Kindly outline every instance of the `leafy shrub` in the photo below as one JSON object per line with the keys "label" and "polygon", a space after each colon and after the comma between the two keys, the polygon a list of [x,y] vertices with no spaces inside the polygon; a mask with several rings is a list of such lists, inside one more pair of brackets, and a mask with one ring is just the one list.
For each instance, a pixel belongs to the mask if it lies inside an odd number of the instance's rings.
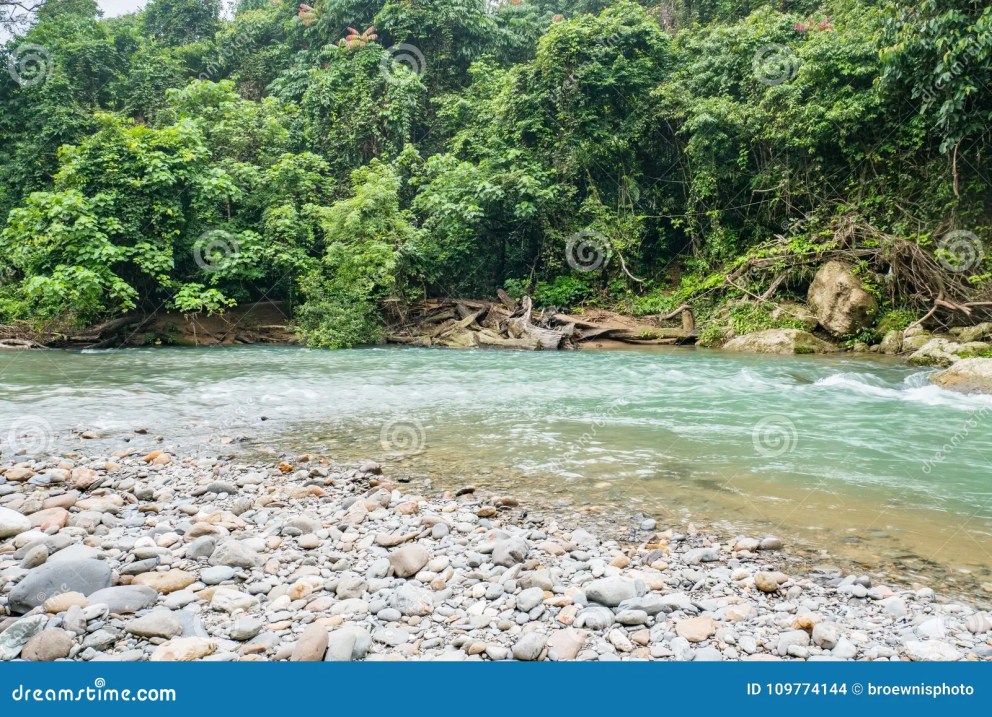
{"label": "leafy shrub", "polygon": [[538,282],[534,295],[534,299],[537,306],[544,307],[552,306],[560,308],[570,308],[580,303],[594,294],[594,290],[586,280],[573,276],[558,276],[551,283],[545,282]]}

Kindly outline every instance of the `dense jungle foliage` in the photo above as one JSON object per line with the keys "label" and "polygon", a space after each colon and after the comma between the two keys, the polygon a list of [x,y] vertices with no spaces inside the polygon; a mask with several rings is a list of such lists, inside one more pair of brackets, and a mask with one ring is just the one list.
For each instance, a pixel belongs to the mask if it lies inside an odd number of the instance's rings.
{"label": "dense jungle foliage", "polygon": [[[301,333],[313,346],[349,346],[379,339],[385,311],[422,297],[532,294],[537,305],[615,307],[637,313],[667,313],[688,302],[703,317],[729,300],[801,295],[815,264],[805,258],[848,251],[891,316],[925,315],[936,297],[960,302],[984,292],[990,269],[985,249],[992,221],[992,7],[980,0],[676,0],[639,4],[626,0],[317,0],[312,6],[281,0],[241,0],[232,17],[222,17],[218,0],[153,0],[139,13],[102,20],[93,0],[47,0],[0,50],[0,153],[0,322],[70,329],[131,311],[215,312],[256,299],[291,300]],[[898,262],[909,242],[948,274],[923,274]]]}

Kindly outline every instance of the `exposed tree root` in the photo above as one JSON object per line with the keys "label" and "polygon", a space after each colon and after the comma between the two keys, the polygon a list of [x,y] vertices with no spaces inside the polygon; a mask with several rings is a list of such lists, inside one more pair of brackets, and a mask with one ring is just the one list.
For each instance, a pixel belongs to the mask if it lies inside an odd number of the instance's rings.
{"label": "exposed tree root", "polygon": [[497,303],[462,300],[425,301],[410,307],[404,314],[403,319],[391,328],[387,341],[400,344],[457,348],[475,347],[526,350],[565,350],[578,348],[583,342],[595,339],[610,339],[634,345],[662,345],[695,342],[694,322],[686,320],[687,307],[683,307],[671,317],[682,314],[683,327],[666,327],[657,322],[636,321],[620,315],[597,310],[594,319],[560,313],[554,310],[535,312],[531,298],[525,296],[519,304],[504,294]]}

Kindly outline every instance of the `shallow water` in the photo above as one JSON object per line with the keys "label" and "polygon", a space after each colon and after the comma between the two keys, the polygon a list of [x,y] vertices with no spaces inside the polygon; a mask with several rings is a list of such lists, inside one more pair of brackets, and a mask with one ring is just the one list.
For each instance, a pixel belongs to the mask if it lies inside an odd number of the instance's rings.
{"label": "shallow water", "polygon": [[[246,437],[249,445],[322,452],[341,459],[368,457],[403,464],[403,470],[429,477],[435,486],[474,484],[597,506],[631,521],[640,513],[671,520],[727,521],[734,526],[789,535],[828,555],[849,558],[879,569],[894,566],[911,576],[940,572],[979,585],[992,577],[992,433],[992,398],[955,395],[929,385],[926,371],[873,357],[746,356],[683,348],[549,353],[391,349],[315,352],[289,347],[137,349],[93,352],[0,352],[0,433],[5,447],[32,450],[92,448],[74,434],[95,429],[106,448],[151,445],[155,433],[177,450],[234,451],[227,438]],[[136,436],[136,427],[147,427],[153,435]]]}

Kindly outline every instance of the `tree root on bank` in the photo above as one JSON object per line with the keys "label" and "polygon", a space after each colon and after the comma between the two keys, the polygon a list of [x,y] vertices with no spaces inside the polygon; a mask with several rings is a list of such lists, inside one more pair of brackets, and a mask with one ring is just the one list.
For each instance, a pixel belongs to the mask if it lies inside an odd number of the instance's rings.
{"label": "tree root on bank", "polygon": [[288,325],[290,314],[284,302],[264,301],[240,306],[225,313],[207,316],[165,312],[142,314],[133,313],[81,329],[55,323],[40,327],[22,321],[0,326],[0,349],[45,348],[76,349],[97,349],[124,346],[167,345],[223,345],[265,343],[288,343],[296,340]]}
{"label": "tree root on bank", "polygon": [[663,327],[656,322],[648,323],[597,310],[595,320],[550,310],[535,312],[531,298],[527,296],[518,303],[503,292],[498,301],[442,300],[428,300],[409,308],[401,320],[392,326],[386,341],[398,344],[455,348],[504,348],[520,350],[567,350],[579,348],[581,343],[594,339],[609,339],[633,345],[664,345],[695,342],[694,322],[687,325],[683,315],[683,328]]}
{"label": "tree root on bank", "polygon": [[[805,283],[819,267],[833,259],[864,266],[877,278],[879,288],[893,306],[911,308],[923,316],[914,324],[945,328],[958,325],[975,323],[992,319],[992,297],[986,283],[969,280],[983,269],[979,265],[954,268],[953,250],[949,258],[912,240],[888,234],[875,228],[858,216],[851,215],[838,218],[832,229],[832,235],[810,251],[799,253],[791,251],[789,239],[779,236],[733,268],[724,278],[724,286],[760,303],[775,302],[774,297],[781,287]],[[980,246],[966,247],[962,251],[970,250],[980,258],[984,252]]]}

